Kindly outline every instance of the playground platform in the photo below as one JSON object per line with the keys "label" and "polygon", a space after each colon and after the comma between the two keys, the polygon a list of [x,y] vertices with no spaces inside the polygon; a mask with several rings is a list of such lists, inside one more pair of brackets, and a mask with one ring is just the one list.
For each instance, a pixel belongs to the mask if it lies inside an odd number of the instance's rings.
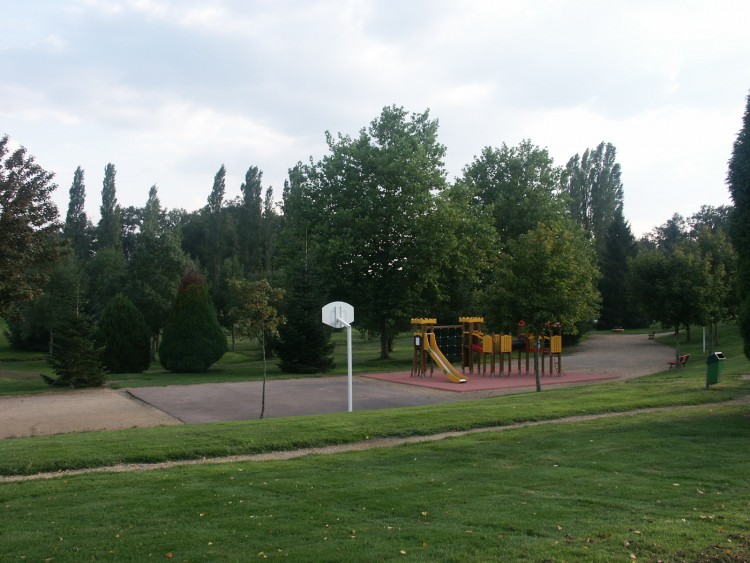
{"label": "playground platform", "polygon": [[[388,382],[460,393],[500,390],[507,389],[535,387],[536,383],[535,374],[531,372],[512,373],[511,375],[497,375],[465,374],[467,378],[467,383],[453,383],[444,375],[436,370],[432,376],[420,377],[412,377],[410,372],[402,372],[369,374],[361,376]],[[610,380],[618,379],[618,375],[563,371],[562,376],[555,373],[541,375],[541,387]]]}

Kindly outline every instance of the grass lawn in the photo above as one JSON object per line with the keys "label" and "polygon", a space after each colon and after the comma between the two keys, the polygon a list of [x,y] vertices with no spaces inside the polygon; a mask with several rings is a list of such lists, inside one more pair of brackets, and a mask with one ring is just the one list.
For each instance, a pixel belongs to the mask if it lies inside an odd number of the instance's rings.
{"label": "grass lawn", "polygon": [[744,406],[662,413],[477,434],[430,443],[284,461],[195,466],[128,474],[95,474],[48,480],[0,484],[2,560],[55,561],[111,560],[242,561],[280,558],[297,561],[519,561],[658,561],[746,561],[750,556],[750,474],[746,468],[750,452],[748,407]]}
{"label": "grass lawn", "polygon": [[[0,475],[9,475],[109,465],[115,463],[189,459],[361,441],[382,436],[430,435],[441,431],[506,426],[515,422],[552,420],[572,415],[632,411],[639,408],[673,406],[675,410],[481,433],[422,444],[280,461],[188,466],[134,473],[98,473],[41,480],[0,483],[0,561],[51,561],[171,559],[181,561],[241,561],[280,558],[303,561],[421,560],[426,561],[631,561],[747,561],[750,557],[750,405],[717,403],[750,396],[750,382],[738,377],[750,372],[735,327],[725,327],[720,348],[727,355],[722,382],[706,390],[700,341],[680,347],[695,357],[686,368],[628,381],[423,407],[249,421],[0,440]],[[713,404],[686,410],[683,405]]]}
{"label": "grass lawn", "polygon": [[[156,360],[146,372],[134,374],[110,374],[106,385],[115,388],[243,381],[263,379],[263,364],[260,348],[257,342],[237,340],[236,349],[228,352],[204,374],[178,374],[165,371]],[[28,394],[46,392],[65,392],[65,389],[49,388],[38,375],[42,373],[53,376],[52,369],[48,366],[45,354],[37,352],[22,352],[10,350],[4,335],[5,323],[0,319],[0,395]],[[411,335],[405,334],[396,339],[394,352],[389,360],[379,360],[380,346],[378,340],[366,339],[353,334],[353,373],[407,371],[411,368],[412,350]],[[347,374],[346,331],[334,331],[333,340],[336,344],[334,355],[336,366],[328,375],[343,375]],[[267,375],[269,379],[312,377],[319,377],[319,374],[305,375],[283,373],[277,366],[278,358],[270,358],[267,363]],[[11,377],[2,375],[1,371],[26,372],[34,377]]]}

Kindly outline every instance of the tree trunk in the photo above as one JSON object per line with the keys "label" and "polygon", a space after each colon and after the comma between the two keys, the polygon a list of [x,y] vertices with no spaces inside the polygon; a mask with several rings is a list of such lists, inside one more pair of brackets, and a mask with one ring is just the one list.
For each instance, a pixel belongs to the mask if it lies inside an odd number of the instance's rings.
{"label": "tree trunk", "polygon": [[263,419],[265,410],[266,379],[267,379],[266,359],[265,348],[265,334],[262,330],[262,345],[261,347],[263,351],[263,372],[262,395],[261,408],[260,419]]}
{"label": "tree trunk", "polygon": [[385,360],[390,359],[389,348],[389,342],[388,344],[389,336],[387,333],[386,324],[385,320],[382,320],[380,330],[380,346],[381,350],[380,359]]}
{"label": "tree trunk", "polygon": [[680,353],[679,330],[679,324],[675,328],[675,360],[677,370],[682,366],[679,360],[680,358]]}
{"label": "tree trunk", "polygon": [[686,328],[686,342],[692,342],[691,333],[691,325],[689,324],[687,324],[685,328]]}

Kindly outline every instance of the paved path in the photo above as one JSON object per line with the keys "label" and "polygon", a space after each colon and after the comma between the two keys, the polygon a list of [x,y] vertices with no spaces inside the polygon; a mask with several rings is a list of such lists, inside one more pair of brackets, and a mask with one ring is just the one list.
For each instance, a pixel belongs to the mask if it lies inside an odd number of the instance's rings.
{"label": "paved path", "polygon": [[[262,384],[258,382],[132,388],[120,391],[101,389],[19,397],[0,397],[0,438],[145,426],[230,420],[256,419],[260,416]],[[648,339],[646,335],[598,334],[590,337],[562,360],[565,371],[587,373],[625,379],[662,371],[672,356],[672,349]],[[267,382],[265,415],[267,418],[347,411],[347,377],[325,377],[312,379],[272,380]],[[527,387],[510,389],[500,386],[495,389],[464,393],[455,393],[409,385],[404,385],[358,376],[353,379],[354,410],[376,409],[434,404],[485,396],[530,391],[534,389],[532,377]]]}

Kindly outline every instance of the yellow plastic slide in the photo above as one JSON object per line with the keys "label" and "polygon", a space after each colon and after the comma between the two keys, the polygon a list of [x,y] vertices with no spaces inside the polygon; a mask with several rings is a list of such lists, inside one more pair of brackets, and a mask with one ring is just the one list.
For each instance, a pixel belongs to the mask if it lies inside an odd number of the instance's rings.
{"label": "yellow plastic slide", "polygon": [[457,371],[450,362],[444,355],[438,347],[434,333],[428,333],[427,346],[428,351],[433,360],[440,366],[449,380],[455,383],[467,383],[467,378]]}

